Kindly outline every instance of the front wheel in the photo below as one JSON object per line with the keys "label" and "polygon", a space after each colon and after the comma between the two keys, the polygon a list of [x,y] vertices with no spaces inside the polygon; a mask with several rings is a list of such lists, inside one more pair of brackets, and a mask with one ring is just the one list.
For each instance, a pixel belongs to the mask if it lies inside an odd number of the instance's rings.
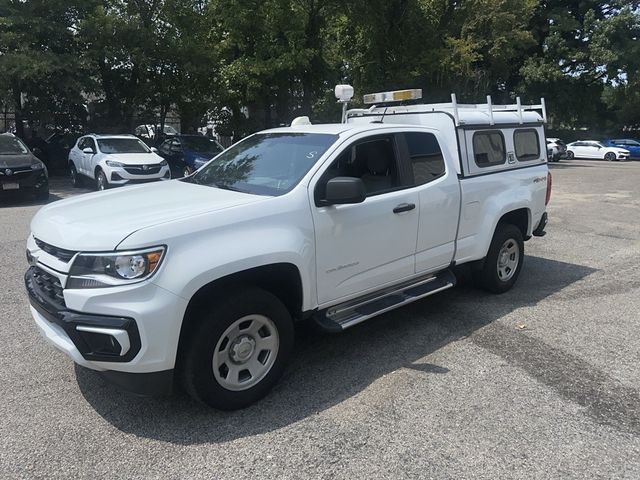
{"label": "front wheel", "polygon": [[613,152],[607,152],[605,155],[604,159],[608,161],[612,161],[616,160],[616,154]]}
{"label": "front wheel", "polygon": [[105,174],[102,170],[97,171],[96,180],[96,189],[99,191],[103,191],[109,188],[109,186],[107,178]]}
{"label": "front wheel", "polygon": [[183,347],[181,372],[183,384],[190,395],[208,406],[224,410],[233,410],[246,407],[265,396],[283,373],[293,345],[294,336],[292,319],[287,309],[278,298],[262,289],[250,287],[225,295],[220,295],[210,309],[202,309],[196,314],[195,325]]}
{"label": "front wheel", "polygon": [[503,293],[511,289],[518,278],[524,260],[524,243],[522,234],[519,228],[510,224],[499,224],[493,238],[482,268],[475,272],[476,283],[479,287],[494,293]]}

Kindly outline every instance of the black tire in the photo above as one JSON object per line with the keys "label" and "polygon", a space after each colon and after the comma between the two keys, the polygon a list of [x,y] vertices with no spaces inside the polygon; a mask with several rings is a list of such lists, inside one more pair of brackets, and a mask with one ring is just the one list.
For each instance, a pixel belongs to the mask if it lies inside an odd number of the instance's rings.
{"label": "black tire", "polygon": [[[523,264],[524,254],[524,243],[522,233],[519,228],[511,224],[499,224],[496,229],[489,250],[481,268],[474,272],[474,278],[475,282],[478,287],[497,294],[506,292],[511,289],[517,280]],[[502,248],[507,245],[509,241],[513,242],[517,247],[517,264],[510,274],[508,278],[502,279],[498,272]]]}
{"label": "black tire", "polygon": [[108,180],[105,173],[100,169],[98,169],[96,175],[96,180],[95,178],[96,184],[96,190],[101,191],[106,190],[110,187],[109,186]]}
{"label": "black tire", "polygon": [[572,151],[568,150],[567,149],[566,155],[568,160],[572,160],[574,157],[574,153]]}
{"label": "black tire", "polygon": [[81,179],[73,162],[71,162],[69,166],[70,176],[72,187],[76,188],[80,187],[82,183]]}
{"label": "black tire", "polygon": [[607,152],[604,157],[605,160],[609,161],[613,161],[617,158],[615,153],[613,152]]}
{"label": "black tire", "polygon": [[[179,367],[179,373],[185,390],[195,399],[211,407],[223,410],[233,410],[246,407],[264,397],[277,382],[284,371],[294,343],[294,332],[292,319],[287,309],[279,299],[267,291],[253,287],[246,287],[235,291],[225,293],[217,296],[210,308],[202,308],[191,314],[198,316],[188,336],[181,347]],[[215,376],[213,368],[214,352],[220,341],[225,342],[225,331],[237,321],[251,315],[260,315],[270,319],[275,326],[279,343],[275,360],[262,378],[254,385],[247,389],[236,391],[225,388]]]}

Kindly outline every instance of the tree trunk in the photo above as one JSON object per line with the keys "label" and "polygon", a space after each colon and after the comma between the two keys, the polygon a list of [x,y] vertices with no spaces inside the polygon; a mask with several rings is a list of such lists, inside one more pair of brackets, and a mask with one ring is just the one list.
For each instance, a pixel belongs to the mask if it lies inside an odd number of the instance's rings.
{"label": "tree trunk", "polygon": [[14,112],[14,116],[16,132],[16,135],[24,140],[24,129],[23,120],[22,103],[20,87],[18,86],[14,86],[13,89],[14,105],[15,103]]}

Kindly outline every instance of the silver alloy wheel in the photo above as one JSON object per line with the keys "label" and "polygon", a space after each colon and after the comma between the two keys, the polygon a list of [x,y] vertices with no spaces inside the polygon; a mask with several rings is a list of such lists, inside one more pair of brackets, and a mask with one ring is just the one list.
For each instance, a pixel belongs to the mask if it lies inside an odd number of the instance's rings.
{"label": "silver alloy wheel", "polygon": [[611,152],[609,152],[605,155],[605,159],[608,161],[612,161],[616,159],[616,157],[615,153]]}
{"label": "silver alloy wheel", "polygon": [[75,166],[72,165],[70,169],[70,173],[72,185],[75,186],[77,183],[77,174]]}
{"label": "silver alloy wheel", "polygon": [[212,367],[215,378],[223,388],[233,391],[241,391],[249,389],[261,381],[270,371],[277,357],[279,346],[279,338],[278,331],[273,321],[264,315],[253,314],[241,318],[232,323],[219,338],[213,354]]}
{"label": "silver alloy wheel", "polygon": [[106,177],[104,173],[103,172],[99,172],[98,175],[98,190],[102,191],[106,189],[107,185],[106,184]]}
{"label": "silver alloy wheel", "polygon": [[512,278],[516,271],[518,266],[520,253],[519,245],[515,239],[509,237],[503,244],[498,254],[497,271],[499,279],[503,282],[507,282]]}

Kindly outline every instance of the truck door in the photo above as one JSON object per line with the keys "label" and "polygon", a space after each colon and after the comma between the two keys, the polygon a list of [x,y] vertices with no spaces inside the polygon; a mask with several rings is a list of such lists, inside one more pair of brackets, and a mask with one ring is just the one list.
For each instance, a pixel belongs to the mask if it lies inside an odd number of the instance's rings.
{"label": "truck door", "polygon": [[415,131],[403,133],[401,144],[405,153],[403,157],[407,161],[411,184],[415,186],[418,194],[419,210],[415,273],[426,273],[439,270],[450,265],[454,257],[460,207],[460,188],[456,172],[451,167],[452,163],[446,161],[436,136],[432,133]]}
{"label": "truck door", "polygon": [[[311,183],[310,188],[312,214],[315,228],[318,301],[320,305],[372,291],[414,275],[415,269],[414,261],[418,222],[418,210],[419,194],[415,189],[408,189],[399,162],[398,142],[395,134],[374,135],[360,135],[334,155],[327,168],[319,172]],[[323,206],[322,201],[327,181],[333,177],[361,177],[367,191],[367,197],[363,203]]]}

